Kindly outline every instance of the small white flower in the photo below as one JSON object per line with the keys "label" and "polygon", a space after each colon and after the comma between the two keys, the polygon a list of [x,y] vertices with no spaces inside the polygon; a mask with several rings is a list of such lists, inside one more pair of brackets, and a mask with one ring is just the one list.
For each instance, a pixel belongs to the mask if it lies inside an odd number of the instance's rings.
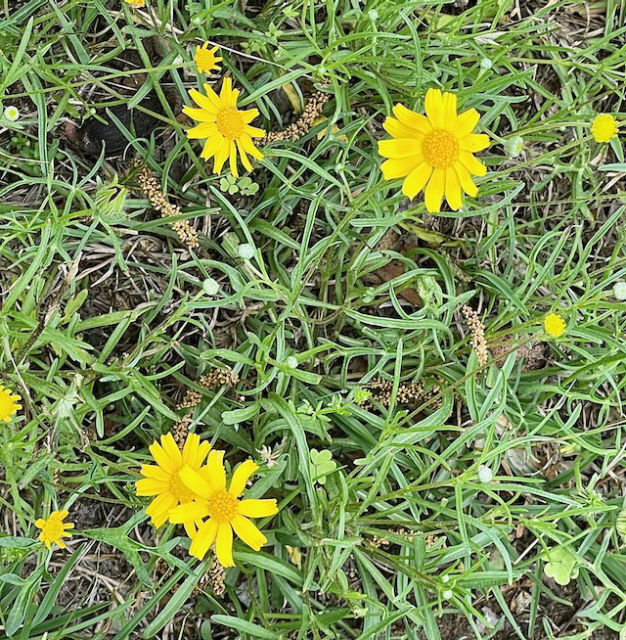
{"label": "small white flower", "polygon": [[443,598],[447,600],[451,599],[453,597],[453,593],[452,590],[445,590],[442,595],[443,595]]}
{"label": "small white flower", "polygon": [[488,58],[483,58],[480,63],[481,68],[486,71],[491,70],[493,66],[493,65],[492,61]]}
{"label": "small white flower", "polygon": [[626,281],[615,282],[613,289],[614,296],[617,300],[622,301],[626,300]]}
{"label": "small white flower", "polygon": [[17,121],[20,116],[19,110],[14,106],[5,107],[4,116],[8,121],[13,122]]}
{"label": "small white flower", "polygon": [[493,478],[493,474],[490,468],[483,465],[481,465],[478,470],[478,477],[481,483],[486,484],[490,483]]}
{"label": "small white flower", "polygon": [[239,245],[238,249],[238,253],[239,257],[245,260],[250,260],[254,256],[255,250],[253,246],[246,243],[244,243]]}
{"label": "small white flower", "polygon": [[379,16],[378,12],[374,9],[370,9],[372,10],[369,10],[368,15],[370,19],[372,22],[376,22],[378,20]]}
{"label": "small white flower", "polygon": [[213,296],[217,294],[219,290],[219,283],[212,278],[208,278],[203,281],[202,288],[205,294],[209,296]]}
{"label": "small white flower", "polygon": [[442,578],[442,582],[446,583],[449,582],[450,578],[449,575],[444,575]]}

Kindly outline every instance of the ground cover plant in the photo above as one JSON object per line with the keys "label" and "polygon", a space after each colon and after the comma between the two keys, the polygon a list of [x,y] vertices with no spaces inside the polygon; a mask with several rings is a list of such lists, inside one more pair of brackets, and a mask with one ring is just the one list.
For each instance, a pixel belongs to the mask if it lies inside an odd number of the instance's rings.
{"label": "ground cover plant", "polygon": [[617,0],[289,0],[0,0],[0,639],[107,638],[297,639],[620,638],[626,636],[626,539],[624,403],[626,267],[624,209],[623,99],[626,82],[626,7]]}

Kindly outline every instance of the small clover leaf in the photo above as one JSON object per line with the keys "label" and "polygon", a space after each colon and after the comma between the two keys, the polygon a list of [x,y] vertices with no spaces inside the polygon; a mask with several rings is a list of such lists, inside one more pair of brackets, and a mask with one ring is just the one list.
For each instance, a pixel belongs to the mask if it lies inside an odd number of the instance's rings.
{"label": "small clover leaf", "polygon": [[233,196],[235,194],[240,190],[236,183],[237,179],[229,173],[227,176],[220,179],[220,189],[224,192],[226,192]]}
{"label": "small clover leaf", "polygon": [[570,581],[578,576],[579,570],[577,566],[577,555],[571,551],[566,547],[558,547],[548,551],[546,554],[547,562],[544,567],[544,571],[547,576],[553,578],[558,584],[563,586],[567,585]]}
{"label": "small clover leaf", "polygon": [[310,457],[313,467],[313,481],[321,485],[325,484],[327,475],[331,474],[337,468],[337,463],[332,458],[332,453],[328,450],[317,451],[315,448],[310,451]]}

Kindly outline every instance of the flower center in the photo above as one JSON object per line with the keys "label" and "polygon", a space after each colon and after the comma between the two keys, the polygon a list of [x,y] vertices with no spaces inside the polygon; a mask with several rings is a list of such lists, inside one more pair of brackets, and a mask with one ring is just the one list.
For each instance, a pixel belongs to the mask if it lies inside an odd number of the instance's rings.
{"label": "flower center", "polygon": [[208,67],[212,65],[214,61],[214,56],[208,51],[204,49],[201,49],[196,52],[195,57],[196,64],[204,67]]}
{"label": "flower center", "polygon": [[427,134],[422,143],[422,150],[426,161],[432,166],[439,169],[446,168],[451,165],[458,159],[459,153],[459,146],[456,137],[451,133],[445,130],[437,129]]}
{"label": "flower center", "polygon": [[221,522],[229,522],[237,515],[238,509],[238,499],[225,490],[220,490],[213,494],[208,501],[208,505],[209,515]]}
{"label": "flower center", "polygon": [[64,530],[62,521],[55,519],[49,519],[42,528],[42,532],[48,541],[55,541],[61,539],[62,535],[64,534]]}
{"label": "flower center", "polygon": [[182,504],[188,503],[192,501],[194,497],[194,493],[188,489],[188,488],[182,481],[179,476],[178,472],[171,476],[170,485],[170,490]]}
{"label": "flower center", "polygon": [[245,124],[240,112],[234,107],[227,107],[218,111],[216,118],[216,124],[219,131],[225,138],[232,140],[239,138],[245,130]]}

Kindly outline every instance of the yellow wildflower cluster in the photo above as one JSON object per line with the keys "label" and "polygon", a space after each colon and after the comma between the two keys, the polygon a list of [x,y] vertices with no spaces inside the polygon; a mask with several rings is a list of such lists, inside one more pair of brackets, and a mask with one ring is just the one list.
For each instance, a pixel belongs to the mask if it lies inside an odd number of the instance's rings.
{"label": "yellow wildflower cluster", "polygon": [[150,452],[157,465],[142,465],[141,472],[143,478],[136,483],[137,495],[154,497],[146,511],[155,526],[160,527],[168,521],[174,524],[182,524],[191,540],[189,551],[192,556],[202,559],[214,543],[217,560],[225,567],[234,566],[232,551],[234,534],[257,552],[268,540],[249,519],[271,516],[279,512],[275,499],[241,499],[249,478],[260,468],[251,460],[244,461],[234,470],[228,489],[223,450],[212,450],[207,442],[201,442],[197,434],[189,433],[181,451],[171,434],[164,435],[150,446]]}
{"label": "yellow wildflower cluster", "polygon": [[[474,198],[479,192],[471,176],[485,176],[487,167],[472,154],[488,148],[490,144],[488,135],[472,133],[479,122],[479,113],[474,109],[469,109],[460,114],[457,113],[457,96],[451,93],[432,88],[427,91],[425,98],[425,115],[413,111],[400,104],[393,106],[394,117],[387,117],[382,126],[392,138],[378,142],[379,154],[386,158],[381,167],[384,178],[388,180],[403,178],[402,193],[411,199],[424,190],[426,210],[430,213],[439,213],[444,197],[449,207],[456,212],[462,207],[464,193]],[[609,114],[599,114],[591,124],[592,137],[598,142],[609,142],[619,133],[619,122]]]}
{"label": "yellow wildflower cluster", "polygon": [[[204,94],[192,88],[189,93],[196,107],[184,106],[183,112],[199,123],[186,132],[190,139],[205,140],[201,156],[205,160],[214,159],[213,172],[218,175],[227,161],[232,175],[238,178],[238,156],[246,170],[251,171],[252,165],[248,156],[261,160],[263,155],[254,144],[253,139],[265,136],[265,131],[249,124],[259,115],[258,109],[242,110],[237,108],[239,89],[233,89],[231,77],[226,77],[223,81],[219,96],[208,83],[204,84]],[[208,50],[209,43],[205,42],[202,47],[197,47],[194,57],[195,64],[200,73],[209,73],[217,69],[222,58],[216,56],[218,46]]]}

